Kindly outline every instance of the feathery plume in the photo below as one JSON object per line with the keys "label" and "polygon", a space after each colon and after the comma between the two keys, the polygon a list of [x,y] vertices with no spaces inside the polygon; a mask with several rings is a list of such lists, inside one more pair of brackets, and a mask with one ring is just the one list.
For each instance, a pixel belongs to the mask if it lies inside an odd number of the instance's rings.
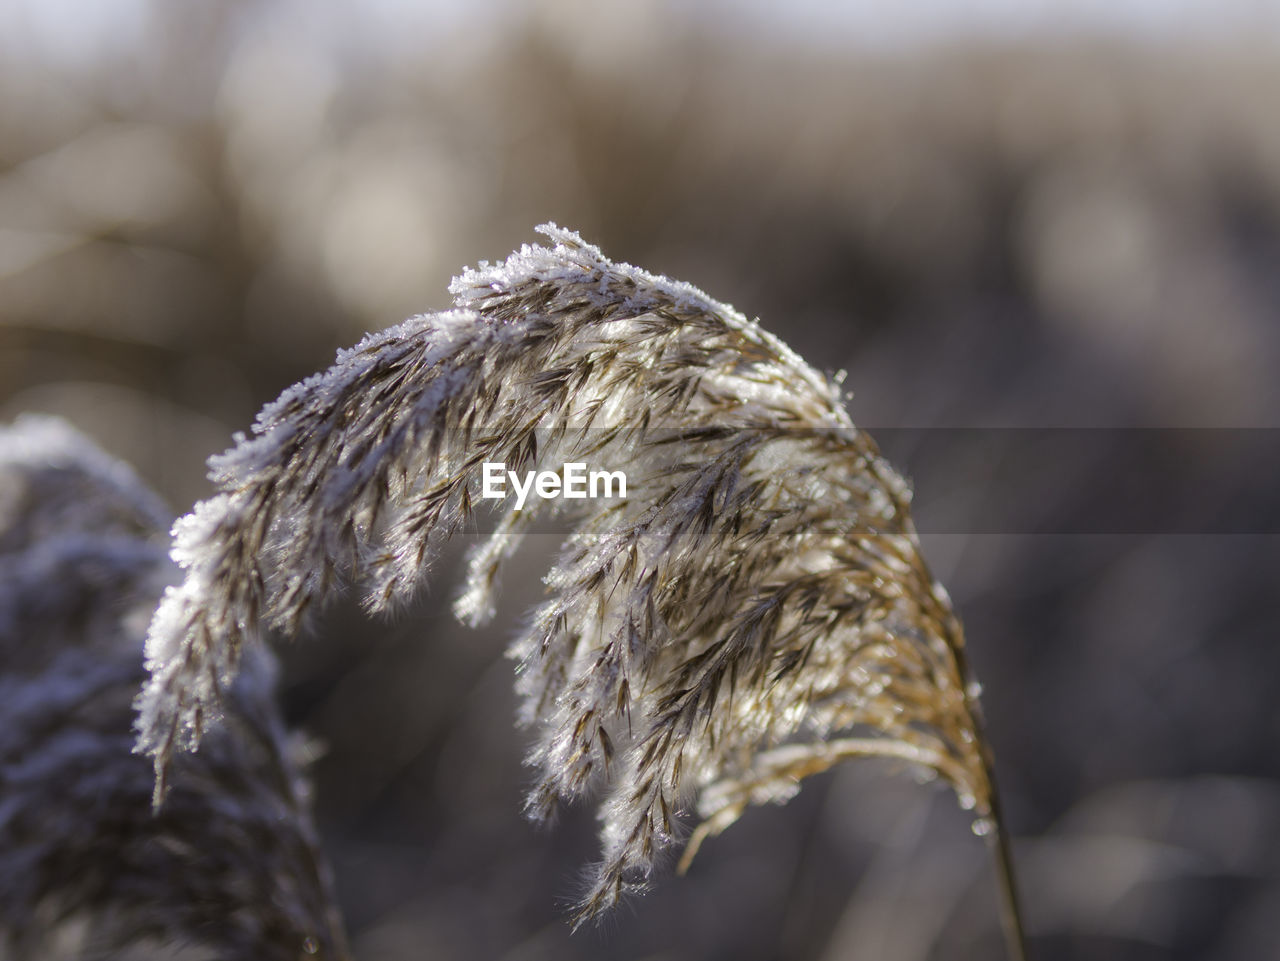
{"label": "feathery plume", "polygon": [[943,776],[985,833],[999,817],[959,620],[922,560],[908,511],[909,489],[849,417],[837,387],[760,326],[694,288],[608,259],[570,230],[544,225],[553,246],[525,246],[502,263],[465,271],[451,286],[457,310],[417,317],[365,340],[261,411],[252,435],[209,463],[221,492],[178,522],[173,555],[187,575],[157,610],[148,641],[149,684],[139,699],[139,747],[155,757],[159,801],[177,748],[195,745],[243,656],[271,628],[292,632],[340,576],[365,584],[368,607],[379,610],[408,595],[423,578],[434,547],[481,510],[487,463],[520,473],[584,462],[626,472],[627,497],[509,503],[489,542],[475,551],[456,613],[473,624],[491,615],[497,574],[536,518],[553,513],[571,527],[558,562],[546,578],[549,596],[514,647],[522,722],[537,734],[529,762],[540,774],[527,802],[536,818],[600,785],[603,857],[577,918],[591,917],[648,882],[657,856],[678,838],[678,815],[692,805],[701,821],[684,855],[732,823],[749,804],[786,800],[804,778],[851,756],[886,756]]}
{"label": "feathery plume", "polygon": [[175,760],[169,805],[152,814],[152,766],[133,753],[132,701],[144,677],[142,638],[161,591],[175,576],[163,535],[169,519],[162,503],[129,471],[61,421],[27,416],[0,432],[0,816],[0,942],[15,961],[50,958],[70,949],[77,957],[106,957],[132,944],[161,940],[199,947],[221,958],[297,961],[303,957],[347,958],[325,862],[310,820],[307,784],[274,702],[275,662],[268,650],[253,651],[222,702],[223,722],[198,752]]}

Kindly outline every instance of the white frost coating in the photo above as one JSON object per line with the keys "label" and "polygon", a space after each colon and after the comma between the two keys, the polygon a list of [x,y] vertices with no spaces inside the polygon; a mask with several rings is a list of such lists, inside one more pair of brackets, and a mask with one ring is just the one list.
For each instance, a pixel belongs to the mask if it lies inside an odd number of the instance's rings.
{"label": "white frost coating", "polygon": [[[803,385],[839,407],[838,391],[783,342],[728,305],[722,304],[691,284],[656,275],[630,265],[608,261],[598,247],[584,242],[578,233],[549,222],[535,229],[556,243],[555,249],[527,244],[500,265],[465,269],[448,287],[460,306],[469,306],[487,288],[504,288],[533,277],[550,284],[558,281],[580,284],[580,268],[600,270],[592,303],[613,309],[625,317],[646,313],[658,307],[670,306],[682,313],[714,315],[726,327],[741,334],[750,341],[766,348],[782,365],[805,380]],[[578,285],[579,292],[593,291],[588,285]],[[573,259],[569,267],[563,262],[567,253]],[[635,292],[620,295],[624,288]]]}

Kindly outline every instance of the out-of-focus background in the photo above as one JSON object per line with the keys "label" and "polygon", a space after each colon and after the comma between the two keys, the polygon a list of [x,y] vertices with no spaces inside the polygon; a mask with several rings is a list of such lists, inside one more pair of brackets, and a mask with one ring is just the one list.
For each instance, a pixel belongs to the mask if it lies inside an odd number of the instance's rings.
{"label": "out-of-focus background", "polygon": [[[847,369],[855,421],[882,430],[939,523],[922,525],[926,551],[965,618],[1014,840],[1035,959],[1257,959],[1280,956],[1280,660],[1276,592],[1280,564],[1272,435],[1280,420],[1280,14],[1270,3],[989,3],[843,4],[545,2],[0,0],[0,418],[34,410],[61,413],[139,469],[180,511],[211,491],[202,466],[267,401],[367,332],[448,304],[447,280],[465,264],[504,257],[546,219],[576,228],[612,256],[692,282],[762,320],[823,369]],[[360,959],[916,961],[999,957],[995,896],[986,852],[947,793],[867,761],[812,780],[788,806],[753,811],[701,853],[687,878],[670,877],[597,929],[570,935],[564,911],[596,846],[590,811],[572,811],[550,832],[520,819],[524,771],[504,644],[538,593],[538,551],[525,558],[493,627],[468,632],[447,615],[461,548],[442,559],[424,600],[390,625],[339,602],[284,657],[288,716],[327,746],[314,768],[319,815]],[[1075,427],[1076,454],[1035,457],[1028,435]],[[1005,470],[981,439],[1017,427],[1018,470]],[[1132,526],[1114,504],[1162,506]],[[1135,443],[1154,454],[1120,471]]]}

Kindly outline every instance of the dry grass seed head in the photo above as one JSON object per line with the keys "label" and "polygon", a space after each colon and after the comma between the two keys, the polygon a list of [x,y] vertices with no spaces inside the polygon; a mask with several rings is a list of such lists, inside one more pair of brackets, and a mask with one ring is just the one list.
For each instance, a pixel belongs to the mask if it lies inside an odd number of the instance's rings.
{"label": "dry grass seed head", "polygon": [[221,492],[177,524],[174,557],[186,572],[156,613],[147,645],[151,681],[140,699],[140,747],[153,754],[161,783],[178,747],[198,741],[197,718],[215,711],[245,649],[269,627],[292,631],[338,575],[362,581],[370,608],[380,609],[407,595],[423,579],[435,544],[455,533],[480,502],[483,463],[501,461],[520,472],[584,460],[627,471],[626,499],[530,503],[503,516],[489,542],[476,550],[456,613],[473,624],[488,617],[501,567],[535,518],[554,509],[573,529],[546,581],[550,595],[513,646],[523,723],[535,732],[530,761],[539,773],[527,806],[536,818],[600,785],[603,859],[577,917],[591,917],[647,882],[658,853],[674,844],[677,814],[692,804],[702,822],[688,850],[733,821],[746,805],[788,798],[799,780],[850,756],[889,756],[940,773],[980,819],[992,815],[991,785],[958,620],[923,562],[909,515],[907,486],[848,417],[838,387],[752,321],[694,288],[611,260],[570,231],[546,225],[552,246],[526,246],[502,263],[466,271],[452,284],[457,310],[412,319],[340,353],[333,367],[290,389],[260,414],[252,435],[210,463]]}

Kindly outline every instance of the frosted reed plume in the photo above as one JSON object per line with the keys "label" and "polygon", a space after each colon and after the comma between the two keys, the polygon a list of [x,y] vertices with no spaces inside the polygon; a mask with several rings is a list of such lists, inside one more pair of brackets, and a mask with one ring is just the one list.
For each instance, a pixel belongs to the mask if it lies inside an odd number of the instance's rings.
{"label": "frosted reed plume", "polygon": [[692,807],[699,820],[684,856],[733,822],[749,804],[785,800],[803,778],[851,756],[887,756],[946,778],[983,831],[999,820],[973,684],[966,672],[960,623],[922,560],[908,513],[909,489],[845,412],[838,388],[755,323],[692,287],[610,261],[574,233],[546,224],[552,247],[526,246],[502,263],[467,271],[452,284],[457,310],[413,318],[340,353],[333,367],[288,390],[259,415],[252,435],[209,463],[221,492],[178,522],[173,555],[187,575],[157,610],[147,643],[151,680],[140,699],[139,746],[155,757],[158,802],[165,793],[176,750],[196,744],[242,659],[269,628],[293,632],[339,577],[363,583],[369,608],[381,609],[409,595],[423,579],[434,548],[481,509],[482,464],[503,461],[510,470],[551,469],[576,460],[627,471],[628,498],[530,503],[521,512],[508,507],[490,540],[475,551],[456,613],[473,624],[490,616],[499,569],[537,517],[552,510],[573,527],[547,580],[549,596],[513,646],[522,722],[536,733],[529,761],[540,775],[527,800],[535,818],[600,786],[603,857],[577,917],[588,918],[647,883],[659,854],[677,841],[679,813]]}
{"label": "frosted reed plume", "polygon": [[131,472],[58,420],[26,417],[0,432],[0,861],[0,955],[19,961],[60,957],[108,957],[139,943],[170,942],[200,948],[206,957],[276,961],[347,957],[325,867],[308,814],[308,792],[273,699],[275,663],[266,649],[248,654],[238,681],[224,692],[222,724],[197,753],[174,760],[169,804],[156,816],[149,803],[154,778],[151,765],[133,753],[132,700],[145,677],[142,638],[163,587],[177,574],[166,554],[167,509]]}

